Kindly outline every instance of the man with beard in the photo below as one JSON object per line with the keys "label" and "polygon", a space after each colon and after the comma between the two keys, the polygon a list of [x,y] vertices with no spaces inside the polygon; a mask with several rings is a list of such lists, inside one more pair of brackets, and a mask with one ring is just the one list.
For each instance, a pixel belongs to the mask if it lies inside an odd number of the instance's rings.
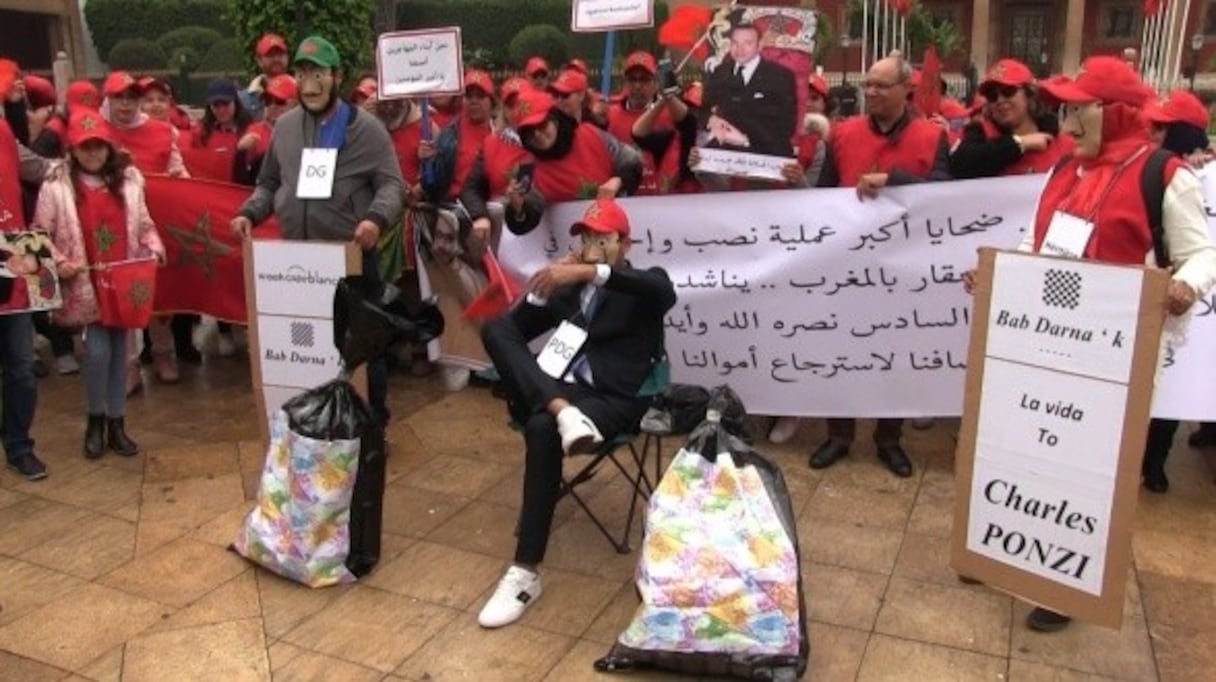
{"label": "man with beard", "polygon": [[[381,233],[399,224],[404,207],[404,187],[400,169],[393,154],[393,146],[384,125],[372,115],[341,100],[337,95],[343,76],[339,54],[331,42],[319,36],[310,36],[301,42],[294,61],[300,106],[282,115],[261,168],[255,189],[231,223],[233,232],[247,238],[253,226],[276,213],[284,239],[355,242],[363,251],[363,275],[374,277],[378,274],[376,247]],[[382,358],[369,363],[368,371],[370,404],[382,425],[389,419],[385,399],[387,376]],[[305,152],[327,169],[328,186],[301,193],[300,181]]]}
{"label": "man with beard", "polygon": [[288,64],[288,47],[284,38],[278,34],[268,33],[260,38],[256,46],[255,58],[260,72],[251,82],[246,90],[241,93],[242,104],[249,110],[256,120],[260,120],[263,114],[261,97],[272,78],[286,73]]}

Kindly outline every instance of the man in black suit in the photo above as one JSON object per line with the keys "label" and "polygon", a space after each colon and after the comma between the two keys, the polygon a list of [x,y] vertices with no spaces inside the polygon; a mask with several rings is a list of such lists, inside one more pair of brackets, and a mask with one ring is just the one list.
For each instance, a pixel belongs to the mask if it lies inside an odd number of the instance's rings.
{"label": "man in black suit", "polygon": [[[582,220],[573,225],[570,233],[582,236],[582,252],[548,265],[531,279],[529,297],[509,314],[484,326],[482,336],[488,353],[501,376],[513,420],[522,425],[526,449],[525,478],[517,546],[514,561],[478,617],[484,628],[501,627],[517,620],[542,591],[537,569],[544,557],[561,481],[563,451],[568,454],[591,451],[597,444],[635,428],[650,402],[637,395],[661,354],[664,316],[676,301],[674,286],[662,268],[635,269],[624,259],[630,247],[630,227],[625,213],[612,199],[599,199],[589,207]],[[533,356],[527,342],[556,329],[540,356]]]}
{"label": "man in black suit", "polygon": [[750,24],[736,24],[730,31],[730,55],[712,73],[705,88],[703,110],[710,113],[706,126],[711,138],[710,146],[761,154],[790,157],[794,156],[791,140],[796,131],[797,111],[797,96],[794,75],[789,69],[760,57],[759,31]]}

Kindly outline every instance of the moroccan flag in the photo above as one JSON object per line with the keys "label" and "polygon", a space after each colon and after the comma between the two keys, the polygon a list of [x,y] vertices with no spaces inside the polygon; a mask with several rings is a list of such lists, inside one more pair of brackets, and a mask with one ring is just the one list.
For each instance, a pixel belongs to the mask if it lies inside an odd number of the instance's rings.
{"label": "moroccan flag", "polygon": [[1159,13],[1165,4],[1165,0],[1145,0],[1144,7],[1144,13],[1145,17],[1152,17]]}
{"label": "moroccan flag", "polygon": [[463,312],[463,316],[470,319],[487,320],[496,318],[507,312],[522,294],[520,286],[505,273],[492,253],[487,251],[483,257],[483,261],[488,277],[488,282],[485,287]]}
{"label": "moroccan flag", "polygon": [[[167,264],[157,272],[155,310],[159,313],[200,313],[238,324],[247,324],[242,247],[239,239],[232,234],[229,225],[241,205],[251,194],[251,188],[212,181],[148,175],[146,189],[147,206],[166,249]],[[273,218],[255,229],[256,238],[279,238],[278,223]]]}
{"label": "moroccan flag", "polygon": [[694,52],[694,58],[703,62],[709,55],[709,50],[705,42],[713,17],[713,9],[689,5],[683,5],[672,10],[669,18],[659,29],[657,42],[668,48]]}
{"label": "moroccan flag", "polygon": [[154,294],[157,280],[157,262],[155,258],[142,258],[101,264],[93,273],[93,281],[100,311],[101,325],[123,329],[144,329],[152,319]]}
{"label": "moroccan flag", "polygon": [[925,50],[922,68],[921,81],[915,92],[914,100],[922,115],[928,117],[939,113],[942,95],[941,90],[941,75],[942,67],[935,48],[931,46]]}

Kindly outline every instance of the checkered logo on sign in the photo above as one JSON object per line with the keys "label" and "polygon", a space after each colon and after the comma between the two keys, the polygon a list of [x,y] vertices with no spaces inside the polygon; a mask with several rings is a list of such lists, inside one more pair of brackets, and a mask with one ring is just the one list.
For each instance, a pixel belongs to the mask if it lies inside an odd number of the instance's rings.
{"label": "checkered logo on sign", "polygon": [[313,348],[315,341],[315,332],[312,324],[305,322],[292,322],[290,328],[291,342],[293,346],[307,348]]}
{"label": "checkered logo on sign", "polygon": [[1082,278],[1079,273],[1065,270],[1049,269],[1046,273],[1044,281],[1042,299],[1046,305],[1061,308],[1074,309],[1079,305],[1081,292]]}

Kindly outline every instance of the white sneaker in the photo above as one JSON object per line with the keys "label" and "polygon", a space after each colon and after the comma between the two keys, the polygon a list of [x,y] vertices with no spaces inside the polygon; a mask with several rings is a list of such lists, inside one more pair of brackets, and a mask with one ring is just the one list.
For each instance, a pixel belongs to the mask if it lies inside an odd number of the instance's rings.
{"label": "white sneaker", "polygon": [[451,365],[441,365],[441,380],[446,391],[451,392],[455,392],[460,391],[467,387],[469,383],[471,372],[464,367]]}
{"label": "white sneaker", "polygon": [[236,344],[231,334],[224,334],[222,333],[218,335],[217,346],[217,351],[220,357],[233,357],[236,353]]}
{"label": "white sneaker", "polygon": [[593,421],[575,406],[570,405],[560,411],[556,417],[557,424],[562,443],[563,451],[567,454],[578,454],[587,452],[595,445],[603,442],[604,438]]}
{"label": "white sneaker", "polygon": [[58,374],[63,376],[79,374],[80,370],[80,366],[75,357],[71,354],[55,357],[55,364]]}
{"label": "white sneaker", "polygon": [[540,575],[517,566],[511,566],[499,582],[494,593],[479,613],[478,622],[483,628],[498,628],[514,622],[520,618],[528,607],[542,594]]}
{"label": "white sneaker", "polygon": [[770,432],[768,438],[771,443],[776,444],[782,444],[788,442],[796,434],[800,424],[800,419],[796,417],[778,417]]}

